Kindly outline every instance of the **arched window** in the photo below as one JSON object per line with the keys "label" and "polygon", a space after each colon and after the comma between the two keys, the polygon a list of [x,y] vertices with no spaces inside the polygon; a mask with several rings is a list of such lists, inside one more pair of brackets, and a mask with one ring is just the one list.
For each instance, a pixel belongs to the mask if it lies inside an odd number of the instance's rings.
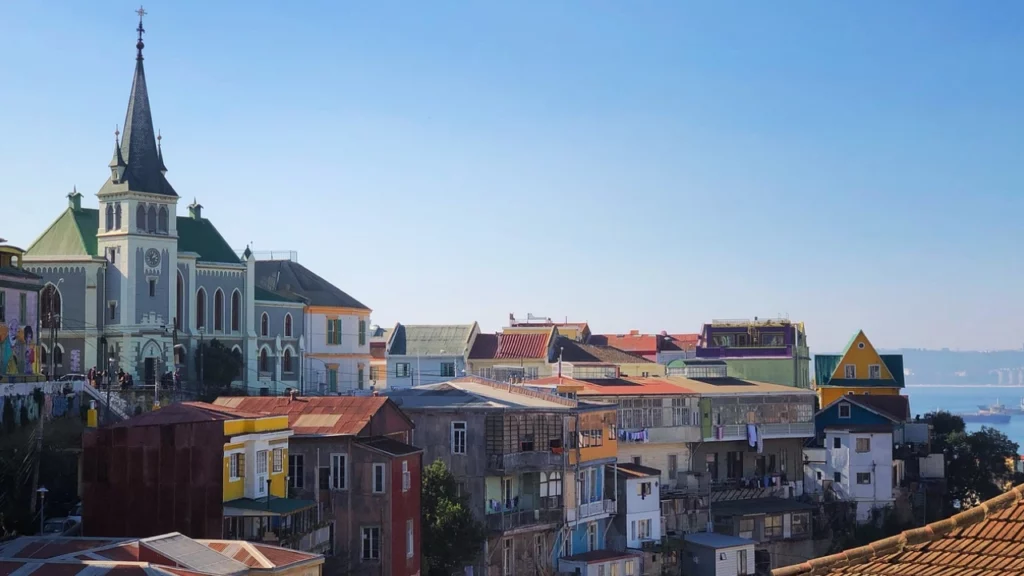
{"label": "arched window", "polygon": [[147,229],[152,232],[157,231],[157,214],[155,205],[150,205],[148,209],[147,222]]}
{"label": "arched window", "polygon": [[234,332],[238,332],[240,328],[241,298],[239,290],[235,290],[232,295],[231,310],[231,330]]}
{"label": "arched window", "polygon": [[214,310],[214,331],[223,331],[224,327],[224,295],[220,288],[215,291]]}
{"label": "arched window", "polygon": [[196,295],[196,328],[201,329],[205,328],[206,322],[206,305],[205,301],[206,297],[206,293],[204,288],[198,288]]}
{"label": "arched window", "polygon": [[58,344],[54,346],[53,355],[53,362],[55,367],[61,367],[63,363],[63,355],[64,351],[62,345]]}
{"label": "arched window", "polygon": [[62,306],[61,295],[57,287],[50,282],[43,290],[40,296],[41,313],[42,313],[41,323],[42,328],[60,327],[60,319]]}
{"label": "arched window", "polygon": [[146,231],[146,209],[145,205],[140,203],[137,208],[136,223],[137,229],[141,231]]}
{"label": "arched window", "polygon": [[292,317],[290,313],[287,313],[284,320],[284,337],[292,337]]}
{"label": "arched window", "polygon": [[183,367],[186,363],[186,352],[184,346],[179,345],[174,348],[174,352],[175,364]]}
{"label": "arched window", "polygon": [[122,214],[121,203],[117,203],[115,206],[115,221],[114,228],[120,230],[122,225]]}
{"label": "arched window", "polygon": [[40,345],[40,365],[44,370],[48,363],[49,355],[48,348],[44,345]]}
{"label": "arched window", "polygon": [[160,232],[168,232],[168,212],[166,207],[161,205],[159,209],[158,218],[158,228]]}
{"label": "arched window", "polygon": [[261,316],[261,324],[260,335],[264,337],[269,335],[269,316],[265,311]]}
{"label": "arched window", "polygon": [[105,228],[108,232],[114,228],[114,209],[113,204],[107,203],[105,211]]}
{"label": "arched window", "polygon": [[181,330],[183,329],[183,320],[185,307],[184,300],[184,282],[183,277],[180,271],[178,271],[176,285],[176,308],[175,325],[176,329]]}
{"label": "arched window", "polygon": [[282,370],[289,373],[293,371],[292,364],[292,354],[290,348],[286,348],[283,355],[282,362]]}
{"label": "arched window", "polygon": [[265,347],[261,349],[259,359],[259,371],[264,372],[270,372],[269,363],[268,349]]}

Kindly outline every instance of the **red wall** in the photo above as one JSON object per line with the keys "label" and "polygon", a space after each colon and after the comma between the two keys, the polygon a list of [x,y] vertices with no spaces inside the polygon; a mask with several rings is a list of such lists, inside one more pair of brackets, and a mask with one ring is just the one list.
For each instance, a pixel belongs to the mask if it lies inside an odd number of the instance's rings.
{"label": "red wall", "polygon": [[[421,493],[422,453],[400,456],[392,459],[390,491],[392,502],[391,572],[392,576],[413,576],[420,572],[421,540]],[[410,518],[413,522],[414,532],[414,547],[412,559],[407,557],[406,548],[406,532],[407,522]],[[407,462],[410,474],[410,489],[406,492],[402,492],[402,462]]]}

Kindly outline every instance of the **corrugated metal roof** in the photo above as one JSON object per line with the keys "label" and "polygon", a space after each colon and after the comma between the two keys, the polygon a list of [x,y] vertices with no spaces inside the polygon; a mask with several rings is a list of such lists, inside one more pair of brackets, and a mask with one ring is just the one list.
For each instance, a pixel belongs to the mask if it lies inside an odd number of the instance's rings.
{"label": "corrugated metal roof", "polygon": [[300,297],[311,306],[356,308],[370,312],[369,308],[325,279],[298,263],[290,260],[256,260],[256,285],[272,292],[292,297]]}
{"label": "corrugated metal roof", "polygon": [[494,358],[499,359],[547,359],[548,343],[551,332],[543,333],[517,333],[503,332],[499,338],[498,348]]}
{"label": "corrugated metal roof", "polygon": [[391,341],[389,355],[394,356],[406,355],[413,356],[441,355],[464,356],[468,351],[470,337],[474,330],[476,324],[454,325],[410,325],[398,324],[395,329]]}
{"label": "corrugated metal roof", "polygon": [[189,423],[231,420],[249,418],[261,418],[260,414],[250,413],[221,406],[199,402],[185,402],[170,405],[166,407],[141,414],[115,424],[111,427],[120,428],[142,426],[156,426]]}
{"label": "corrugated metal roof", "polygon": [[636,355],[611,346],[606,346],[580,343],[560,335],[555,342],[555,355],[560,354],[563,362],[591,362],[619,364],[652,363],[651,361],[641,356]]}
{"label": "corrugated metal roof", "polygon": [[[289,419],[289,424],[295,435],[358,435],[389,399],[382,396],[318,396],[316,397],[297,397],[293,399],[286,397],[223,397],[216,400],[215,405],[264,414],[287,415]],[[322,416],[335,417],[333,421],[328,418],[310,420],[306,419],[300,420],[305,416]]]}
{"label": "corrugated metal roof", "polygon": [[152,550],[174,562],[177,566],[209,574],[220,575],[229,575],[246,573],[249,569],[246,565],[225,556],[211,549],[203,544],[178,533],[174,533],[140,540],[138,545]]}

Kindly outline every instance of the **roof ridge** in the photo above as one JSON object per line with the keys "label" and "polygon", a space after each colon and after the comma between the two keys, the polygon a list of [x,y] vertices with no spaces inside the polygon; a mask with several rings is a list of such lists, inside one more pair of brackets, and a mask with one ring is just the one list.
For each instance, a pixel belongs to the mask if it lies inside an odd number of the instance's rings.
{"label": "roof ridge", "polygon": [[900,552],[907,546],[917,546],[938,540],[955,530],[975,525],[987,519],[990,515],[1006,509],[1024,499],[1024,483],[1010,489],[1005,492],[974,507],[947,518],[930,523],[922,527],[905,530],[899,534],[858,547],[827,556],[820,557],[798,564],[776,569],[771,572],[771,576],[817,576],[825,574],[834,569],[867,562],[874,559]]}

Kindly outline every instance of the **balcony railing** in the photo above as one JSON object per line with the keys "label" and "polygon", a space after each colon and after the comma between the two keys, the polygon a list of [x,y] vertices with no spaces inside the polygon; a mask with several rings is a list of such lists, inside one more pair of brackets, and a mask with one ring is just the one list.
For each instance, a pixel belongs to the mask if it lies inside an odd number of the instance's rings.
{"label": "balcony railing", "polygon": [[486,515],[487,526],[489,530],[502,532],[524,528],[535,525],[557,524],[562,522],[564,511],[560,508],[517,510]]}
{"label": "balcony railing", "polygon": [[[761,433],[765,439],[813,437],[815,433],[814,422],[798,423],[762,424],[758,425]],[[729,425],[712,426],[712,434],[704,439],[706,440],[733,441],[747,439],[747,424]],[[721,433],[717,432],[720,427]]]}
{"label": "balcony railing", "polygon": [[603,500],[599,501],[581,504],[574,508],[568,508],[566,512],[566,521],[573,522],[578,520],[582,521],[588,518],[604,514],[614,514],[616,511],[616,502],[613,500]]}
{"label": "balcony railing", "polygon": [[503,454],[488,454],[488,469],[494,471],[519,471],[544,470],[561,467],[563,463],[563,455],[561,451],[555,452],[549,450],[545,451],[522,452]]}

